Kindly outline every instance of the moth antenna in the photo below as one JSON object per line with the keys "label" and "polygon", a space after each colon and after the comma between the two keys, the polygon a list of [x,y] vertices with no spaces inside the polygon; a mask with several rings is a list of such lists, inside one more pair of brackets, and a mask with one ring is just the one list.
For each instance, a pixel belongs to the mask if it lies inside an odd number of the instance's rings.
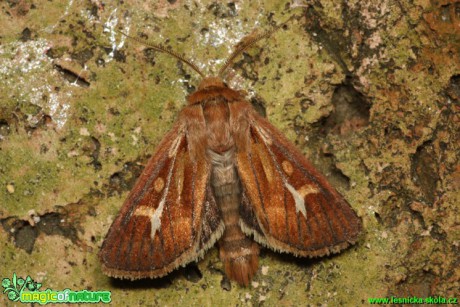
{"label": "moth antenna", "polygon": [[235,58],[241,54],[244,51],[259,41],[270,36],[275,32],[292,20],[292,19],[296,17],[297,16],[293,15],[286,21],[273,28],[262,33],[254,37],[249,39],[241,45],[237,47],[235,51],[226,59],[224,65],[219,71],[218,76],[222,78],[224,73],[229,67],[233,62]]}
{"label": "moth antenna", "polygon": [[205,76],[196,65],[182,55],[172,50],[166,48],[160,45],[146,42],[139,38],[128,35],[121,31],[115,29],[116,32],[136,42],[153,49],[156,51],[165,53],[181,61],[186,64],[190,67],[202,77],[200,78],[205,78]]}

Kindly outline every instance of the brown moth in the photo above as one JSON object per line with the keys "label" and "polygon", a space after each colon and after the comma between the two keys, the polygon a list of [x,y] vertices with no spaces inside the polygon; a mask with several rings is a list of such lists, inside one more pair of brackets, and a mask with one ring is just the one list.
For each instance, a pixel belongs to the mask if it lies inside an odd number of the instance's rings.
{"label": "brown moth", "polygon": [[229,88],[222,80],[223,74],[237,56],[254,43],[268,36],[281,26],[270,31],[247,38],[240,43],[219,72],[218,77],[205,77],[195,65],[177,53],[157,45],[145,44],[156,50],[167,53],[187,64],[203,77],[197,91],[187,98],[188,104],[180,113],[176,122],[160,143],[122,207],[120,212],[111,226],[99,252],[103,272],[111,277],[133,279],[162,277],[177,268],[200,258],[217,242],[225,273],[231,279],[246,287],[258,269],[259,244],[279,252],[284,252],[303,257],[317,257],[339,252],[355,242],[361,230],[361,220],[346,201],[293,145],[272,125],[257,113],[246,100],[243,93]]}

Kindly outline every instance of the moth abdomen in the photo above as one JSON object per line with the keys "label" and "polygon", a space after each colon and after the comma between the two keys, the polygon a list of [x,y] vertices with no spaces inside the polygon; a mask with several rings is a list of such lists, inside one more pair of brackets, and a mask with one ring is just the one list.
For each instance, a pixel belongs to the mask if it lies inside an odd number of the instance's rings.
{"label": "moth abdomen", "polygon": [[224,233],[219,242],[220,252],[220,257],[223,264],[226,275],[231,279],[236,281],[240,284],[247,286],[258,268],[258,261],[259,247],[253,240],[245,235],[241,230],[239,223],[240,217],[239,210],[242,199],[240,183],[236,169],[234,153],[233,148],[221,154],[208,150],[208,154],[212,163],[211,180],[211,184],[215,200],[220,211],[225,226]]}
{"label": "moth abdomen", "polygon": [[234,225],[237,226],[233,228],[227,227],[231,225],[226,225],[223,237],[219,240],[220,252],[220,257],[224,267],[225,273],[229,278],[236,281],[242,285],[247,286],[257,271],[258,267],[258,263],[259,247],[257,243],[245,236],[237,224]]}

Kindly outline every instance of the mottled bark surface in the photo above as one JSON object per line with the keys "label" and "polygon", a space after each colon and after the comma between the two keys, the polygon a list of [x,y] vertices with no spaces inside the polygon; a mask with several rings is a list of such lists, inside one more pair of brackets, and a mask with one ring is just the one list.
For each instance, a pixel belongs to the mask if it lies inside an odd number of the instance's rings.
{"label": "mottled bark surface", "polygon": [[[453,1],[313,1],[307,6],[304,2],[246,1],[227,2],[197,1],[145,1],[127,0],[123,3],[91,1],[17,1],[0,3],[0,210],[0,278],[29,275],[43,284],[42,289],[111,290],[113,303],[121,305],[143,303],[169,306],[182,302],[191,305],[229,304],[235,305],[350,304],[366,303],[369,297],[457,296],[460,285],[460,179],[459,146],[460,117],[460,3]],[[248,91],[248,99],[298,146],[344,196],[363,219],[364,233],[357,245],[336,256],[313,260],[299,259],[265,250],[261,251],[260,268],[250,287],[242,288],[223,279],[223,269],[215,247],[200,261],[159,280],[130,282],[110,279],[101,273],[97,252],[110,225],[143,166],[165,132],[169,129],[188,95],[199,82],[198,76],[175,60],[113,33],[110,24],[143,39],[169,47],[184,54],[208,74],[216,72],[237,42],[255,29],[267,30],[293,15],[298,16],[285,27],[238,58],[227,80],[231,87]],[[2,293],[0,302],[9,302]]]}

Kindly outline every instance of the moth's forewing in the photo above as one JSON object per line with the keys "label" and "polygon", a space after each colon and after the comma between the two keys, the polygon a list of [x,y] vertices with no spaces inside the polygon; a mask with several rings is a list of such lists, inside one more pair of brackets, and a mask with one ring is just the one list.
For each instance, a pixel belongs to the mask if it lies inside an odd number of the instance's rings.
{"label": "moth's forewing", "polygon": [[245,133],[249,143],[245,151],[237,151],[237,165],[245,196],[251,205],[243,203],[241,222],[243,230],[248,234],[254,235],[256,241],[277,251],[287,252],[299,256],[306,256],[313,257],[338,252],[356,241],[361,229],[361,220],[346,201],[288,140],[272,125],[266,120],[251,110],[246,110],[247,114],[248,126]]}
{"label": "moth's forewing", "polygon": [[[179,120],[158,146],[156,153],[152,156],[112,225],[104,241],[99,254],[103,267],[103,271],[109,276],[132,279],[163,276],[178,267],[196,259],[217,240],[223,231],[220,221],[210,219],[209,214],[216,211],[215,204],[206,192],[209,176],[209,166],[205,163],[196,163],[190,154],[186,130],[187,126],[183,120]],[[203,208],[207,208],[204,216],[207,220],[203,222]]]}

